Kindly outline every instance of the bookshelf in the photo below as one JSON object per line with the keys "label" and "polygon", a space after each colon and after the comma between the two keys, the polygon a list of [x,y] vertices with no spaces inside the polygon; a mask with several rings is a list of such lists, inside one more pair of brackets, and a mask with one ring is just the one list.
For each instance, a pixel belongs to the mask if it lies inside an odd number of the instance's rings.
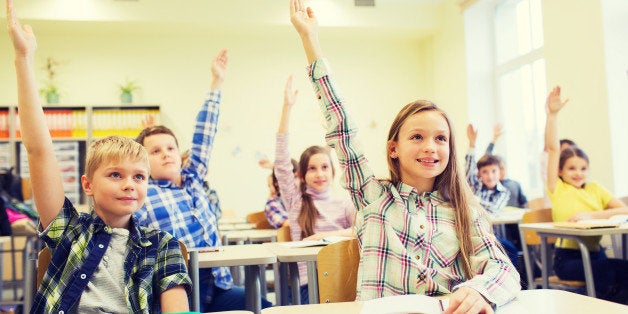
{"label": "bookshelf", "polygon": [[[80,185],[80,177],[84,172],[84,163],[86,150],[91,141],[111,135],[134,137],[149,123],[160,124],[160,109],[158,105],[130,105],[126,106],[80,105],[56,105],[43,108],[53,141],[56,154],[62,173],[66,194],[74,204],[84,204],[86,199],[82,192]],[[24,179],[30,178],[25,149],[21,142],[21,127],[19,121],[19,113],[16,106],[0,106],[0,168],[8,169],[15,166],[17,174]]]}

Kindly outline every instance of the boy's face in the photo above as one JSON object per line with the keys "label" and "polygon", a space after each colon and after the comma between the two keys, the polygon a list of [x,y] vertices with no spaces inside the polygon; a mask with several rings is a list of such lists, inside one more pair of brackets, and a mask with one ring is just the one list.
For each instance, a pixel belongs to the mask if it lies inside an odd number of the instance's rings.
{"label": "boy's face", "polygon": [[117,163],[112,162],[101,165],[95,171],[90,181],[86,176],[82,176],[81,180],[83,188],[86,194],[93,197],[94,203],[94,209],[100,218],[111,227],[127,227],[130,215],[132,214],[143,205],[146,197],[148,182],[148,170],[147,166],[144,162],[125,159]]}
{"label": "boy's face", "polygon": [[174,137],[168,134],[155,134],[149,136],[144,139],[144,146],[147,150],[149,157],[151,173],[151,177],[156,180],[166,180],[176,182],[180,175],[182,162],[180,153]]}
{"label": "boy's face", "polygon": [[492,189],[496,186],[500,179],[500,169],[498,165],[488,165],[479,169],[478,175],[481,181],[487,188]]}

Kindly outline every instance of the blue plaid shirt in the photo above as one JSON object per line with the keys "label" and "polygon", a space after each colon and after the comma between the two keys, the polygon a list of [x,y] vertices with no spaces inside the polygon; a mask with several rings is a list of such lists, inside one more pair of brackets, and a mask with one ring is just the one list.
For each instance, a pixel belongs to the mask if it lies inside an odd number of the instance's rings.
{"label": "blue plaid shirt", "polygon": [[490,189],[482,183],[478,176],[478,170],[473,149],[469,149],[469,151],[465,157],[465,171],[468,182],[476,197],[482,206],[490,213],[496,213],[502,211],[507,204],[510,198],[510,191],[499,182],[496,185],[494,189]]}
{"label": "blue plaid shirt", "polygon": [[[33,303],[31,313],[55,313],[63,310],[67,313],[69,309],[82,311],[87,309],[75,309],[84,288],[85,280],[89,281],[93,270],[100,262],[108,245],[112,228],[106,225],[93,211],[89,214],[85,213],[78,213],[70,201],[66,198],[63,208],[41,236],[53,256]],[[132,217],[129,230],[128,251],[124,265],[124,278],[126,302],[130,313],[160,313],[159,294],[175,286],[184,285],[189,295],[191,290],[191,282],[177,241],[170,235],[165,232],[138,227],[136,219]]]}
{"label": "blue plaid shirt", "polygon": [[[167,180],[156,180],[150,179],[147,194],[147,200],[142,208],[136,214],[141,224],[168,232],[181,241],[189,248],[221,246],[217,228],[216,210],[212,205],[203,185],[217,128],[217,123],[219,115],[220,91],[210,91],[199,112],[196,119],[196,124],[189,156],[181,171],[182,179],[180,187]],[[230,289],[233,284],[229,270],[224,267],[212,268],[215,285],[223,289]]]}

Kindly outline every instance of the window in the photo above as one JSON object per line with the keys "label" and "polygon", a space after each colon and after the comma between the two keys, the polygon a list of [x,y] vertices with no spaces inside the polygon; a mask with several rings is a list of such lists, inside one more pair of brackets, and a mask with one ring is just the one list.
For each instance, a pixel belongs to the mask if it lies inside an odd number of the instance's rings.
{"label": "window", "polygon": [[[539,160],[543,149],[544,139],[546,83],[545,76],[545,62],[543,54],[543,34],[541,0],[484,0],[465,10],[465,33],[466,37],[469,91],[469,116],[472,123],[476,124],[485,141],[490,140],[494,123],[503,123],[505,132],[496,144],[495,152],[506,160],[506,176],[519,182],[529,199],[541,196],[544,189]],[[483,152],[482,144],[479,139],[477,153]]]}

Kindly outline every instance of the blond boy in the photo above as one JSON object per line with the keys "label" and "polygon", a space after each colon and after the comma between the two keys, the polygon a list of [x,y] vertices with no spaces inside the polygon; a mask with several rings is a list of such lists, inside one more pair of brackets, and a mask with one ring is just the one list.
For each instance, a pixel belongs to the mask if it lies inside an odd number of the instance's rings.
{"label": "blond boy", "polygon": [[90,147],[86,162],[86,171],[81,180],[85,193],[93,199],[93,212],[79,214],[64,194],[62,179],[43,111],[38,99],[34,73],[34,55],[37,45],[32,29],[27,25],[22,27],[14,13],[13,0],[6,0],[8,28],[14,47],[18,90],[18,107],[22,132],[22,139],[26,149],[30,168],[34,202],[40,217],[40,236],[52,253],[52,260],[37,293],[31,312],[38,313],[131,312],[136,313],[177,312],[189,310],[187,298],[191,284],[178,243],[173,237],[164,232],[139,227],[132,215],[145,202],[149,169],[148,156],[143,147],[130,139],[119,137],[110,137],[97,141]]}

